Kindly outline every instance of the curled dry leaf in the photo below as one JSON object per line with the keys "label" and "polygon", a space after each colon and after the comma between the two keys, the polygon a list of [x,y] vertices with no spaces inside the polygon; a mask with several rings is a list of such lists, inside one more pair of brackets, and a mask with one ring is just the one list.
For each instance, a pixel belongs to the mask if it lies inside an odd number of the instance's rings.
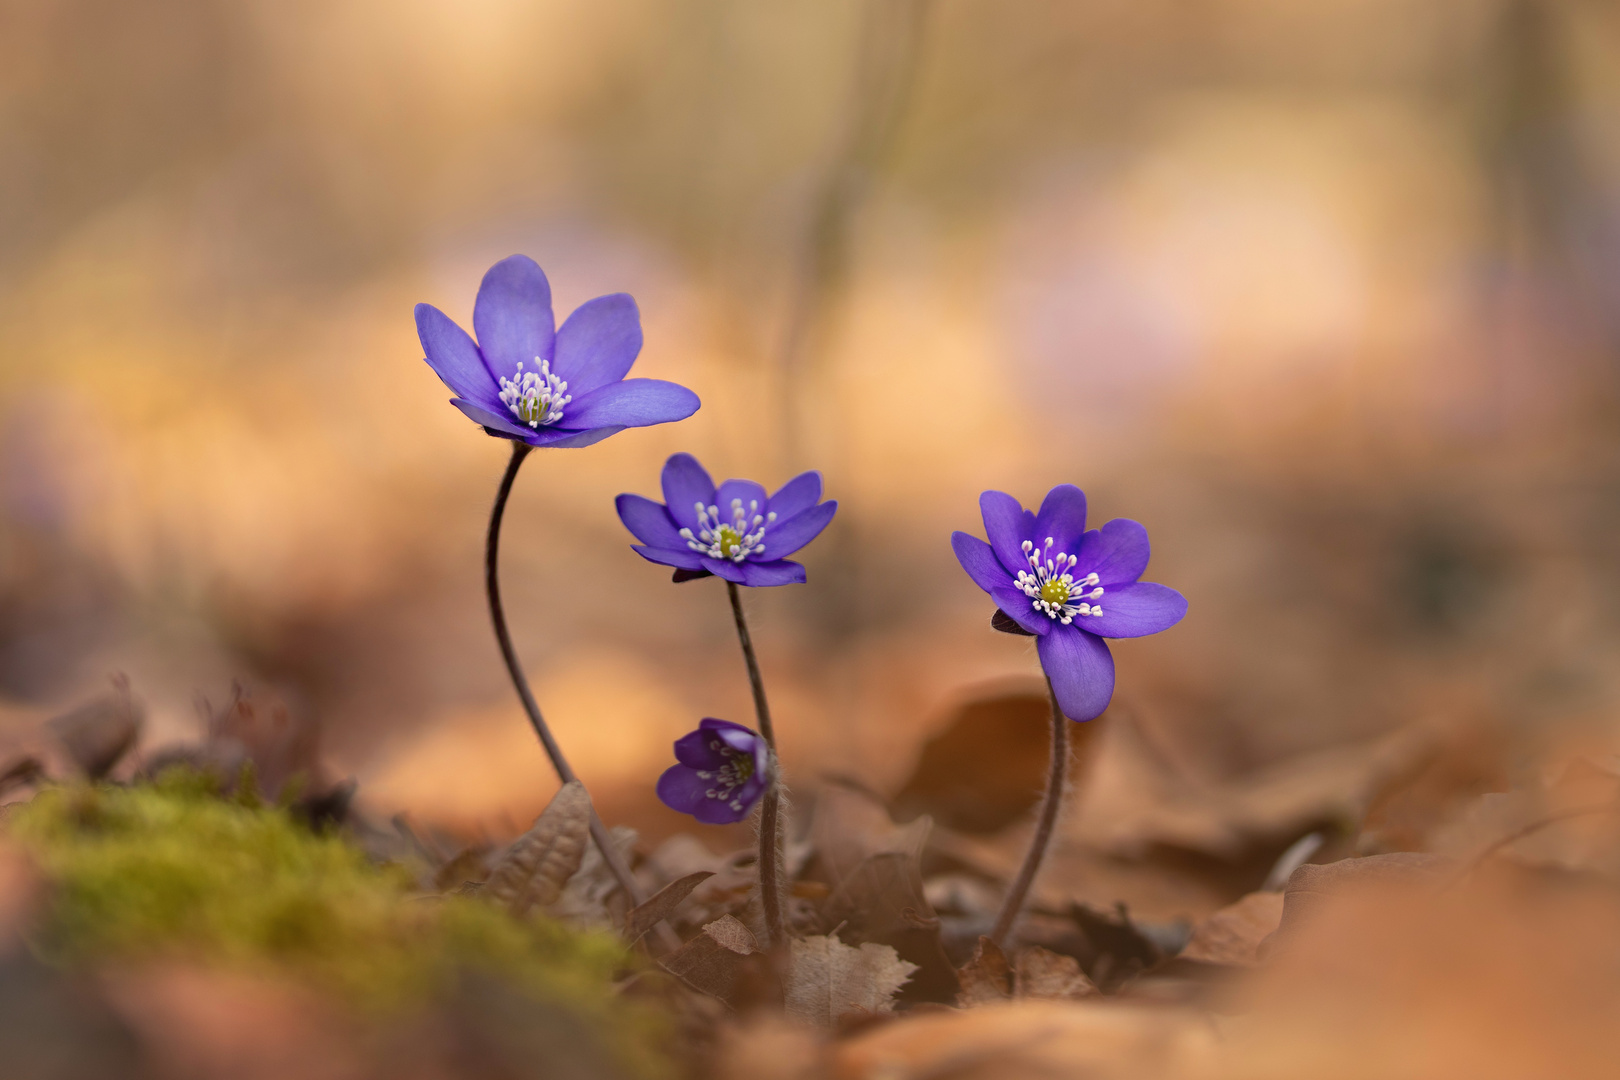
{"label": "curled dry leaf", "polygon": [[698,871],[686,875],[672,882],[642,904],[630,911],[626,917],[625,936],[629,942],[636,942],[657,924],[670,916],[674,911],[701,883],[715,875],[709,871]]}
{"label": "curled dry leaf", "polygon": [[760,954],[757,940],[744,924],[733,916],[726,915],[704,927],[702,931],[673,952],[659,960],[659,965],[693,989],[728,1002],[733,1001],[743,981],[748,958]]}
{"label": "curled dry leaf", "polygon": [[1206,919],[1196,928],[1190,941],[1177,958],[1208,964],[1238,967],[1251,967],[1260,963],[1259,948],[1261,943],[1278,928],[1282,918],[1285,900],[1283,893],[1262,891],[1249,894]]}
{"label": "curled dry leaf", "polygon": [[572,781],[563,786],[528,831],[508,848],[490,874],[483,894],[504,905],[515,915],[522,915],[535,905],[546,906],[558,900],[569,879],[579,870],[589,838],[591,803],[583,783]]}
{"label": "curled dry leaf", "polygon": [[66,751],[74,766],[91,780],[105,777],[135,743],[144,720],[144,705],[130,693],[127,682],[120,681],[113,693],[84,704],[48,722],[47,729]]}
{"label": "curled dry leaf", "polygon": [[[547,914],[576,926],[610,930],[619,929],[628,910],[628,901],[596,844],[587,842],[580,868],[566,883],[559,897],[547,907]],[[630,864],[638,833],[628,826],[613,826],[608,830],[615,850],[625,865]]]}
{"label": "curled dry leaf", "polygon": [[835,935],[824,935],[791,941],[791,966],[784,992],[784,1006],[789,1018],[821,1027],[832,1027],[848,1014],[869,1015],[892,1012],[894,997],[916,969],[916,965],[901,960],[893,948],[866,942],[857,948],[842,943]]}
{"label": "curled dry leaf", "polygon": [[1321,864],[1306,864],[1294,872],[1284,892],[1284,904],[1277,929],[1260,950],[1262,960],[1280,943],[1294,935],[1337,895],[1370,887],[1437,886],[1455,865],[1453,860],[1430,854],[1414,853],[1392,853]]}
{"label": "curled dry leaf", "polygon": [[1037,946],[1030,946],[1018,951],[1014,968],[1016,995],[1020,1000],[1077,1000],[1099,996],[1101,992],[1084,973],[1077,959]]}
{"label": "curled dry leaf", "polygon": [[971,958],[958,972],[960,991],[957,998],[957,1005],[963,1008],[1011,999],[1011,973],[1008,961],[1002,949],[988,937],[981,935]]}

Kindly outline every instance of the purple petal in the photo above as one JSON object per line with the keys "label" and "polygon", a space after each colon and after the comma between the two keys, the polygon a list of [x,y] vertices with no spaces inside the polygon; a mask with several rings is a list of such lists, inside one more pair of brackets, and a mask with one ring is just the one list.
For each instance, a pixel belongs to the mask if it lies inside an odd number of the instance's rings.
{"label": "purple petal", "polygon": [[491,371],[498,376],[513,377],[520,361],[530,370],[537,368],[536,357],[552,360],[554,340],[554,322],[549,284],[540,267],[528,256],[514,255],[495,264],[484,276],[475,303],[473,322],[479,345]]}
{"label": "purple petal", "polygon": [[632,545],[632,550],[651,562],[687,570],[704,570],[704,556],[688,548],[668,548],[638,545]]}
{"label": "purple petal", "polygon": [[[714,502],[718,507],[722,521],[729,523],[732,519],[731,500],[740,498],[743,510],[748,513],[751,520],[755,513],[762,516],[766,514],[768,509],[768,500],[763,486],[753,481],[740,479],[728,479],[719,485]],[[757,505],[757,509],[751,510],[751,504]]]}
{"label": "purple petal", "polygon": [[1031,598],[1014,586],[1009,584],[991,589],[990,594],[1000,609],[1026,630],[1035,635],[1044,637],[1050,634],[1056,625],[1054,620],[1034,609]]}
{"label": "purple petal", "polygon": [[1086,533],[1077,552],[1078,563],[1074,571],[1076,578],[1095,572],[1104,586],[1135,582],[1146,569],[1151,554],[1147,532],[1142,525],[1130,519],[1115,519],[1108,522],[1100,529]]}
{"label": "purple petal", "polygon": [[1082,721],[1093,719],[1103,713],[1111,700],[1115,678],[1114,664],[1107,644],[1100,638],[1071,626],[1058,624],[1036,643],[1043,670],[1051,681],[1061,712],[1071,720]]}
{"label": "purple petal", "polygon": [[1017,500],[1005,493],[997,491],[986,491],[981,495],[980,506],[990,546],[1009,574],[1015,574],[1022,569],[1027,569],[1027,559],[1021,549],[1022,542],[1033,535],[1034,515],[1023,510]]}
{"label": "purple petal", "polygon": [[721,748],[730,743],[721,741],[717,734],[703,729],[700,724],[700,729],[690,732],[674,742],[675,757],[680,764],[693,769],[704,770],[716,769],[726,764],[727,759]]}
{"label": "purple petal", "polygon": [[763,542],[765,548],[764,555],[770,559],[781,559],[803,548],[824,530],[833,518],[838,506],[837,501],[827,501],[804,511],[784,521],[779,520],[768,527]]}
{"label": "purple petal", "polygon": [[708,473],[692,455],[678,452],[667,460],[661,475],[661,485],[670,516],[678,526],[698,530],[698,517],[695,507],[700,503],[706,507],[715,501],[716,489]]}
{"label": "purple petal", "polygon": [[701,720],[699,724],[699,730],[718,734],[729,746],[753,754],[757,743],[762,742],[762,737],[752,729],[737,723],[721,719],[709,717]]}
{"label": "purple petal", "polygon": [[528,442],[537,434],[536,430],[516,422],[510,415],[501,415],[470,401],[460,398],[455,398],[450,401],[471,420],[502,435],[522,441]]}
{"label": "purple petal", "polygon": [[769,500],[766,509],[777,514],[779,520],[785,520],[815,505],[820,499],[822,491],[822,478],[820,473],[812,470],[795,477],[782,486]]}
{"label": "purple petal", "polygon": [[622,427],[640,427],[676,421],[692,415],[700,406],[699,398],[692,391],[675,383],[649,379],[633,379],[608,384],[575,399],[564,408],[562,423],[573,429],[618,425]]}
{"label": "purple petal", "polygon": [[1100,602],[1104,614],[1099,617],[1080,616],[1076,621],[1089,633],[1108,638],[1130,638],[1151,635],[1169,628],[1181,620],[1187,609],[1187,601],[1178,591],[1149,581],[1106,587]]}
{"label": "purple petal", "polygon": [[716,576],[737,584],[747,584],[742,571],[738,564],[728,560],[723,560],[704,556],[701,560],[701,568],[707,570]]}
{"label": "purple petal", "polygon": [[705,804],[700,806],[692,815],[702,824],[729,824],[743,820],[751,810],[754,799],[746,799],[745,794],[753,781],[733,793],[732,799],[739,803],[740,809],[732,809],[730,802],[717,799],[705,799]]}
{"label": "purple petal", "polygon": [[767,562],[744,562],[738,565],[743,578],[741,583],[749,587],[765,587],[803,583],[807,580],[805,568],[801,564],[784,559]]}
{"label": "purple petal", "polygon": [[568,392],[577,399],[589,392],[624,379],[644,344],[637,306],[628,294],[619,293],[595,298],[578,307],[557,331],[553,371],[569,383]]}
{"label": "purple petal", "polygon": [[684,548],[685,544],[664,505],[639,495],[625,493],[616,498],[615,505],[622,522],[643,543],[656,548]]}
{"label": "purple petal", "polygon": [[706,792],[713,784],[698,777],[695,770],[684,765],[678,764],[669,768],[660,776],[655,789],[659,799],[672,809],[695,816],[705,803],[717,802],[708,798]]}
{"label": "purple petal", "polygon": [[583,431],[574,431],[542,428],[535,436],[525,440],[537,447],[568,448],[578,448],[590,446],[624,430],[623,425],[611,425]]}
{"label": "purple petal", "polygon": [[418,304],[415,309],[415,319],[427,363],[456,395],[490,410],[503,408],[498,395],[498,388],[471,337],[438,309],[426,304]]}
{"label": "purple petal", "polygon": [[964,532],[957,531],[952,534],[951,541],[953,549],[964,570],[980,588],[987,592],[997,588],[1012,588],[1013,579],[1001,564],[988,544],[978,538]]}
{"label": "purple petal", "polygon": [[1045,538],[1052,537],[1054,552],[1075,554],[1077,545],[1085,530],[1086,498],[1082,490],[1070,483],[1054,487],[1045,498],[1036,518],[1034,531],[1031,538],[1038,547],[1044,546]]}

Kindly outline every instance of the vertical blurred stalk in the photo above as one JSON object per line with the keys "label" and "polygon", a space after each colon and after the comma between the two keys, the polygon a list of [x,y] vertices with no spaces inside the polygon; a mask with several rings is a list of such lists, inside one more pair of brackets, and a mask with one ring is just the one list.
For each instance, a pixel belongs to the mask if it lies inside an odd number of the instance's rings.
{"label": "vertical blurred stalk", "polygon": [[872,176],[888,153],[914,83],[930,0],[867,0],[853,87],[823,175],[813,197],[796,258],[783,335],[778,349],[778,406],[783,459],[790,472],[805,464],[804,399],[819,325],[828,299],[845,272],[848,260],[850,225],[870,187]]}
{"label": "vertical blurred stalk", "polygon": [[[852,224],[870,189],[873,177],[888,155],[914,85],[931,0],[867,0],[860,33],[854,83],[824,171],[810,204],[793,269],[783,334],[777,354],[777,404],[781,460],[788,475],[809,465],[805,419],[813,415],[820,427],[837,422],[836,410],[812,408],[820,333],[830,300],[847,271]],[[842,570],[830,576],[820,623],[830,636],[843,636],[859,622],[855,522],[847,516],[828,536],[827,557]],[[843,445],[836,431],[832,433],[832,445]]]}

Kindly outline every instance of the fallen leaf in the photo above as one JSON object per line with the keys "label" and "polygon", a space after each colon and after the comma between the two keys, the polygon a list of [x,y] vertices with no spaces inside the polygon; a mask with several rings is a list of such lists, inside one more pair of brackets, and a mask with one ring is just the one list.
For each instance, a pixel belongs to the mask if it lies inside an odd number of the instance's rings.
{"label": "fallen leaf", "polygon": [[823,908],[822,927],[842,927],[839,933],[853,945],[868,942],[891,946],[902,959],[917,966],[917,974],[907,985],[901,998],[909,1002],[929,1001],[950,1002],[958,992],[956,973],[940,941],[940,920],[925,895],[916,857],[906,853],[883,852],[867,857],[830,896]]}
{"label": "fallen leaf", "polygon": [[1075,1002],[1028,1000],[993,1004],[965,1011],[914,1015],[858,1035],[835,1046],[833,1075],[840,1080],[885,1080],[889,1078],[948,1078],[952,1080],[1056,1080],[1062,1078],[1157,1080],[1168,1077],[1211,1076],[1218,1045],[1213,1027],[1196,1010],[1105,1001]]}
{"label": "fallen leaf", "polygon": [[590,798],[583,784],[576,780],[564,785],[528,831],[508,848],[493,869],[483,891],[492,900],[506,906],[515,915],[522,915],[535,905],[547,906],[561,897],[564,886],[580,867],[589,842]]}
{"label": "fallen leaf", "polygon": [[920,858],[932,827],[932,820],[925,816],[902,826],[894,823],[884,805],[872,795],[838,784],[829,784],[820,792],[811,825],[810,840],[825,881],[835,890],[873,854],[894,853]]}
{"label": "fallen leaf", "polygon": [[1084,904],[1075,904],[1070,914],[1091,948],[1091,953],[1086,967],[1091,978],[1104,992],[1112,993],[1136,976],[1154,967],[1163,959],[1164,953],[1156,942],[1145,934],[1132,922],[1127,908],[1122,904],[1117,906],[1114,916],[1093,910]]}
{"label": "fallen leaf", "polygon": [[[991,834],[1024,819],[1032,812],[1043,790],[1050,765],[1050,706],[1044,685],[1039,679],[1020,680],[1017,688],[991,693],[960,705],[943,729],[923,745],[914,770],[891,801],[896,814],[905,818],[927,813],[940,824],[963,834]],[[1102,726],[1094,722],[1071,726],[1072,754],[1069,776],[1071,791],[1085,768],[1090,745]]]}
{"label": "fallen leaf", "polygon": [[[580,867],[566,883],[559,897],[547,907],[547,914],[577,926],[613,930],[621,928],[628,909],[628,900],[595,843],[587,843]],[[613,826],[608,830],[614,849],[625,864],[629,865],[638,834],[629,826]]]}
{"label": "fallen leaf", "polygon": [[1029,946],[1018,951],[1014,967],[1016,995],[1019,1000],[1079,1000],[1100,995],[1101,991],[1084,973],[1077,959],[1037,946]]}
{"label": "fallen leaf", "polygon": [[735,1000],[739,984],[744,982],[745,965],[749,958],[761,954],[757,940],[744,924],[732,916],[726,915],[704,927],[702,931],[677,949],[659,960],[659,965],[693,989],[729,1003]]}
{"label": "fallen leaf", "polygon": [[791,941],[791,964],[784,992],[784,1005],[789,1018],[822,1027],[833,1027],[848,1013],[871,1015],[892,1012],[894,996],[916,970],[916,966],[900,959],[893,948],[866,942],[857,948],[842,943],[834,934]]}
{"label": "fallen leaf", "polygon": [[958,1006],[965,1008],[973,1006],[1009,1000],[1012,995],[1010,966],[1002,949],[986,936],[981,936],[970,960],[957,972],[959,983]]}
{"label": "fallen leaf", "polygon": [[130,693],[127,681],[118,681],[114,693],[89,702],[47,722],[47,730],[58,740],[75,766],[89,779],[99,779],[107,775],[135,743],[144,720],[144,705]]}
{"label": "fallen leaf", "polygon": [[1259,947],[1262,941],[1277,929],[1282,918],[1285,900],[1282,892],[1255,892],[1220,910],[1205,920],[1196,928],[1190,941],[1177,958],[1203,963],[1239,967],[1252,967],[1260,962]]}
{"label": "fallen leaf", "polygon": [[1264,959],[1340,894],[1364,888],[1439,883],[1447,870],[1455,865],[1453,860],[1431,854],[1402,852],[1342,860],[1332,863],[1303,865],[1295,871],[1283,893],[1284,903],[1277,929],[1262,945],[1259,956]]}
{"label": "fallen leaf", "polygon": [[626,918],[625,937],[630,943],[637,941],[661,921],[667,919],[682,902],[703,882],[715,875],[709,871],[697,871],[680,878],[666,886],[646,901],[629,912]]}
{"label": "fallen leaf", "polygon": [[483,883],[491,873],[488,863],[489,851],[485,846],[465,847],[436,870],[434,878],[435,887],[444,892],[454,891],[469,883]]}

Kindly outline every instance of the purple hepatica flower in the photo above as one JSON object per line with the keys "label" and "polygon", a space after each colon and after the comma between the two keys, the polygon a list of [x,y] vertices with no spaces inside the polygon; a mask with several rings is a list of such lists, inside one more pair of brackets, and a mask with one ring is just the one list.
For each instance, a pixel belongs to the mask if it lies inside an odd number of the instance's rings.
{"label": "purple hepatica flower", "polygon": [[700,408],[698,396],[682,386],[661,380],[625,379],[643,344],[638,310],[632,298],[624,293],[598,297],[578,307],[559,329],[555,329],[549,284],[540,267],[527,256],[515,255],[496,263],[484,276],[475,303],[473,321],[477,343],[441,311],[427,304],[418,304],[414,313],[427,362],[457,396],[451,402],[490,434],[540,447],[585,447],[628,428],[682,420]]}
{"label": "purple hepatica flower", "polygon": [[752,729],[724,720],[705,718],[697,729],[673,743],[678,763],[664,772],[655,787],[660,800],[677,812],[691,814],[706,825],[740,822],[764,793],[768,775],[769,753],[765,740]]}
{"label": "purple hepatica flower", "polygon": [[1012,496],[994,490],[983,493],[980,502],[989,544],[960,530],[951,537],[956,556],[971,578],[994,599],[1001,613],[995,621],[998,628],[1036,636],[1040,659],[1063,713],[1072,720],[1089,720],[1103,713],[1112,697],[1115,665],[1104,639],[1146,636],[1169,628],[1184,616],[1188,603],[1175,589],[1138,580],[1149,562],[1150,547],[1145,527],[1128,519],[1113,519],[1098,530],[1085,531],[1086,501],[1081,489],[1063,484],[1049,491],[1038,513],[1024,510]]}
{"label": "purple hepatica flower", "polygon": [[769,498],[761,485],[752,481],[731,479],[716,487],[696,458],[683,453],[670,456],[662,472],[662,486],[667,505],[633,494],[621,494],[615,502],[622,522],[643,544],[632,547],[647,560],[676,568],[678,581],[711,574],[744,586],[775,586],[806,581],[804,566],[784,558],[805,546],[824,530],[836,512],[837,501],[819,502],[822,489],[820,473],[812,471],[796,476]]}

